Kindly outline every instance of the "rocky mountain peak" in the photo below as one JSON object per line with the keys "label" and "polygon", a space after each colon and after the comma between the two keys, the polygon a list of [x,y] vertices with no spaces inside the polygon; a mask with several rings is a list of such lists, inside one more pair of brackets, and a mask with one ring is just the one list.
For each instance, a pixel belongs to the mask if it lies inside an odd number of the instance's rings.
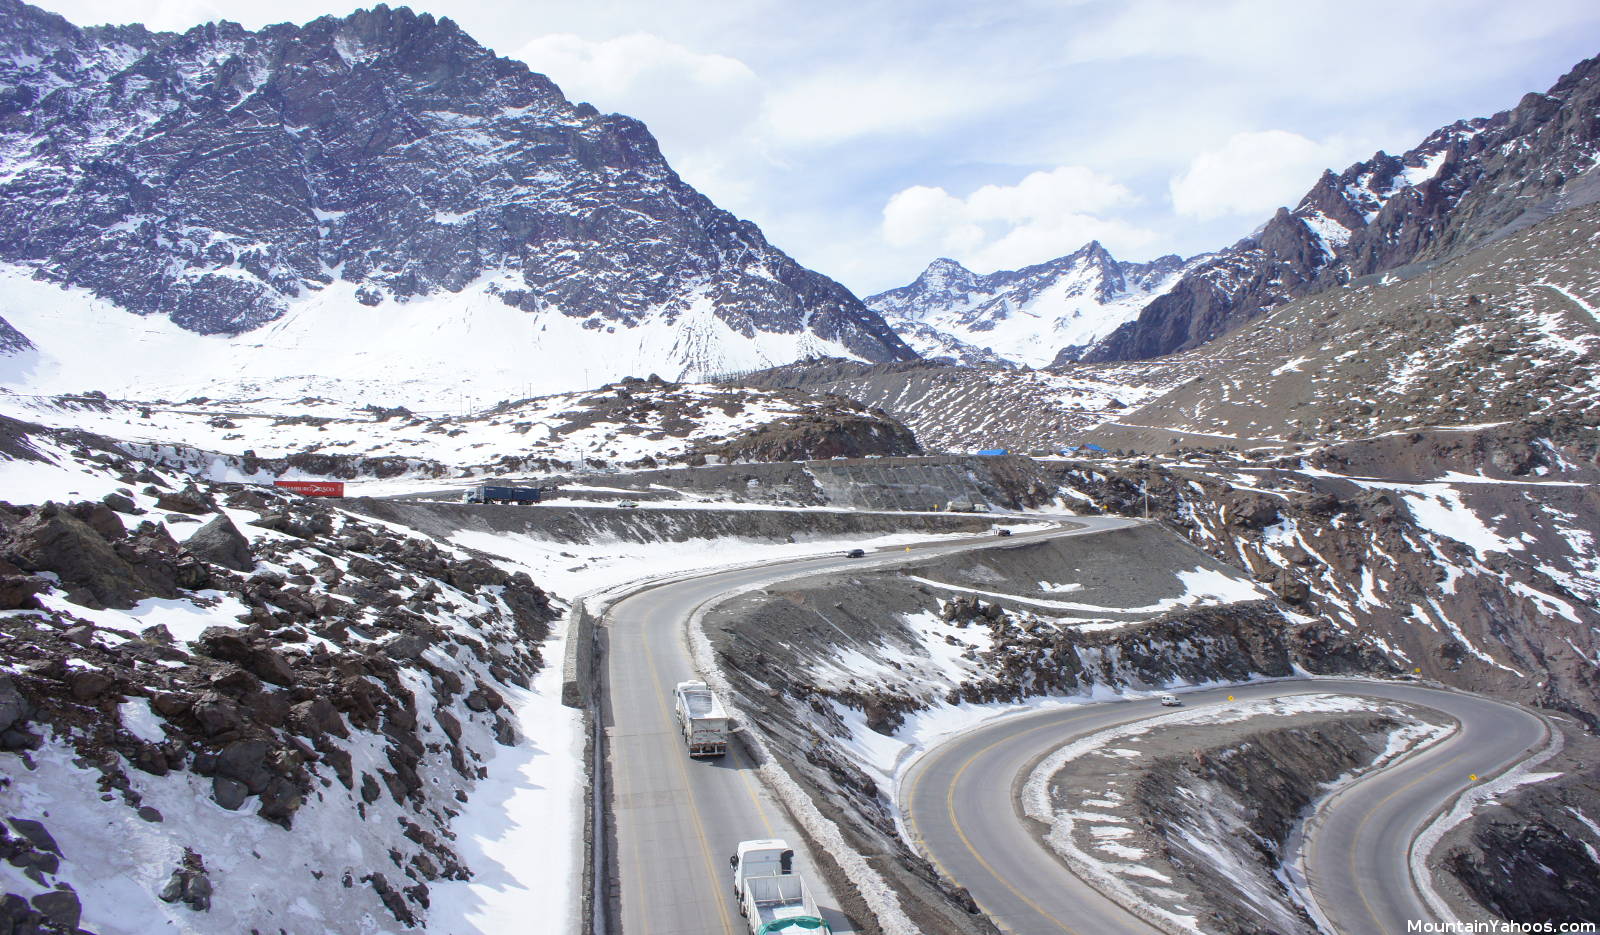
{"label": "rocky mountain peak", "polygon": [[1416,262],[1441,259],[1507,236],[1559,211],[1600,201],[1600,177],[1594,169],[1600,153],[1600,58],[1580,62],[1547,93],[1525,95],[1513,110],[1446,125],[1400,156],[1380,152],[1339,172],[1325,171],[1293,211],[1281,210],[1256,234],[1198,264],[1179,283],[1084,356],[1093,362],[1162,356],[1200,345],[1295,298]]}
{"label": "rocky mountain peak", "polygon": [[1062,355],[1074,360],[1092,341],[1116,327],[1142,304],[1142,299],[1165,288],[1185,264],[1181,258],[1169,255],[1147,263],[1122,263],[1098,241],[1091,241],[1070,254],[1019,269],[976,275],[953,259],[936,259],[913,283],[869,297],[867,303],[893,323],[920,354],[934,358],[951,358],[979,365],[1047,365]]}
{"label": "rocky mountain peak", "polygon": [[913,286],[925,292],[951,292],[955,290],[971,290],[978,287],[979,277],[956,260],[948,258],[937,258],[913,281]]}
{"label": "rocky mountain peak", "polygon": [[[680,374],[771,365],[775,355],[829,353],[876,361],[915,357],[891,330],[844,287],[803,267],[767,242],[758,228],[721,210],[677,177],[643,123],[570,102],[548,78],[484,48],[449,19],[388,6],[252,31],[228,22],[200,25],[178,36],[127,28],[85,30],[14,0],[0,0],[15,16],[0,17],[0,47],[36,50],[0,64],[0,210],[0,260],[39,278],[82,289],[129,312],[160,316],[193,333],[237,335],[304,308],[344,317],[365,306],[432,301],[445,316],[497,302],[525,316],[511,328],[530,334],[575,329],[585,340],[604,335],[619,368],[638,356],[635,344],[670,349],[653,366]],[[43,338],[14,314],[8,318],[39,345]]]}

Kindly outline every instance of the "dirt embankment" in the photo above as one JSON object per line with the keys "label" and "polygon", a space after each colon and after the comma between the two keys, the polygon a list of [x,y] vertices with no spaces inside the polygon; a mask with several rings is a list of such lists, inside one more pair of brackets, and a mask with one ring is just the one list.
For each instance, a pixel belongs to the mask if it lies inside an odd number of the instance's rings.
{"label": "dirt embankment", "polygon": [[343,501],[345,507],[372,517],[403,524],[440,537],[462,530],[525,535],[555,542],[589,543],[601,541],[664,542],[727,538],[785,542],[802,541],[809,537],[873,536],[907,532],[943,533],[977,533],[987,531],[994,520],[977,514],[903,515],[822,510],[695,509],[691,508],[600,508],[545,504],[525,506],[486,504],[456,504],[359,498]]}
{"label": "dirt embankment", "polygon": [[1537,772],[1563,775],[1518,788],[1478,810],[1472,820],[1448,832],[1433,856],[1438,866],[1449,873],[1467,896],[1502,918],[1524,924],[1578,922],[1600,920],[1600,764],[1600,741],[1573,729],[1566,729],[1566,747],[1558,757],[1542,765]]}

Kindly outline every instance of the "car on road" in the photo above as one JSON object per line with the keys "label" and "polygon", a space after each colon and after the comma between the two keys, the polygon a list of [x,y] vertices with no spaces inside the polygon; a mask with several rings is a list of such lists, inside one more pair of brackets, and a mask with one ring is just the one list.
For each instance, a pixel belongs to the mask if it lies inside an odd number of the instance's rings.
{"label": "car on road", "polygon": [[1001,528],[996,531],[996,535],[1002,537],[1008,537],[1012,535],[1011,529]]}
{"label": "car on road", "polygon": [[1159,696],[1160,704],[1164,706],[1181,706],[1182,702],[1175,695],[1169,694],[1163,694]]}
{"label": "car on road", "polygon": [[638,501],[627,500],[618,502],[617,506],[621,508],[637,508],[639,505]]}
{"label": "car on road", "polygon": [[858,548],[850,549],[846,554],[847,557],[856,558],[864,557],[865,553],[864,549]]}

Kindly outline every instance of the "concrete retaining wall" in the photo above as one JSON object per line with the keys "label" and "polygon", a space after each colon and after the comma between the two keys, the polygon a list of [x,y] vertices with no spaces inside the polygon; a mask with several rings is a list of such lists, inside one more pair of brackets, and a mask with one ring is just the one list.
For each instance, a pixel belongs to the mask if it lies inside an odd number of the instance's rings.
{"label": "concrete retaining wall", "polygon": [[595,666],[597,636],[593,616],[584,601],[577,601],[570,611],[563,663],[562,704],[568,707],[585,708],[594,700]]}

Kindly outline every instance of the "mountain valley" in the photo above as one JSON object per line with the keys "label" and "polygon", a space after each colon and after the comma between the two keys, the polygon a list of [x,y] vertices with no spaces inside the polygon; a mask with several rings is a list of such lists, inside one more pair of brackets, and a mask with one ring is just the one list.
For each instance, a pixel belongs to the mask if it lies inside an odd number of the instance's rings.
{"label": "mountain valley", "polygon": [[[17,0],[0,3],[0,932],[754,932],[726,864],[739,842],[782,837],[819,929],[887,935],[991,935],[1004,930],[1352,935],[1408,918],[1532,924],[1600,920],[1600,262],[1600,58],[1499,114],[1448,124],[1410,150],[1330,171],[1247,239],[1187,258],[1119,261],[1098,240],[1046,262],[982,274],[940,257],[909,284],[860,299],[685,183],[642,122],[572,101],[536,67],[496,55],[447,18],[383,6],[293,26],[83,27]],[[728,706],[726,753],[712,762],[688,757],[672,691],[693,678]]]}

